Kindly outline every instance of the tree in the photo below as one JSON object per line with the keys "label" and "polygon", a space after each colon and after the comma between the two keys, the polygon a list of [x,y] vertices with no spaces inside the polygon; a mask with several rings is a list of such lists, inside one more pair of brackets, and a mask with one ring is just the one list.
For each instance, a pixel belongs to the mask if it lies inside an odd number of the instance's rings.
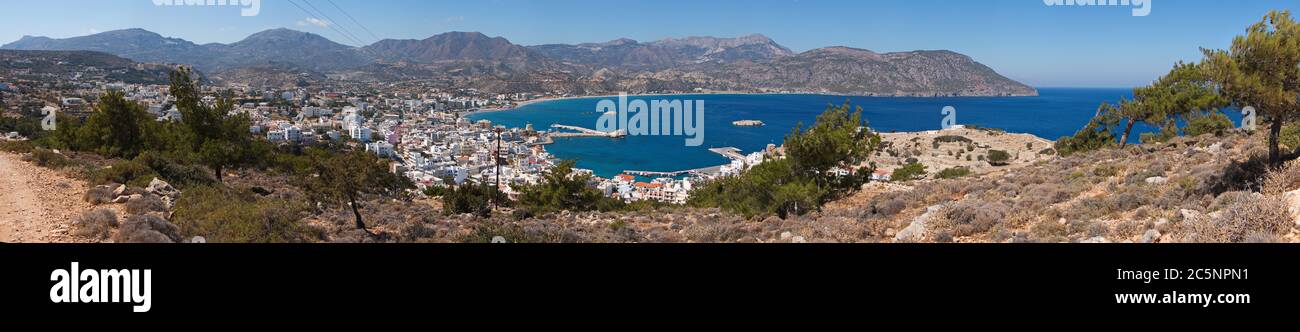
{"label": "tree", "polygon": [[[866,127],[861,108],[855,109],[847,103],[838,107],[831,105],[806,132],[799,124],[785,140],[786,158],[764,161],[740,175],[721,178],[699,185],[692,192],[689,203],[698,207],[716,207],[749,216],[777,214],[783,218],[789,215],[801,215],[818,209],[833,197],[858,188],[865,182],[870,173],[858,169],[880,144],[880,138]],[[838,171],[849,171],[850,176],[843,176]]]}
{"label": "tree", "polygon": [[600,191],[589,186],[591,176],[574,173],[575,161],[564,161],[545,173],[541,182],[536,185],[522,187],[519,202],[520,206],[528,207],[535,213],[540,213],[562,211],[587,211],[596,210],[600,201],[605,198]]}
{"label": "tree", "polygon": [[413,187],[405,178],[389,172],[386,160],[361,150],[355,150],[333,154],[323,150],[312,148],[307,153],[312,160],[311,169],[305,177],[305,187],[317,199],[342,205],[346,203],[354,214],[356,229],[367,230],[361,214],[360,198],[366,195],[396,195],[404,189]]}
{"label": "tree", "polygon": [[834,168],[852,168],[862,164],[880,143],[880,137],[868,130],[862,116],[861,106],[855,110],[847,102],[839,107],[829,106],[826,112],[818,116],[816,123],[805,131],[801,131],[802,124],[798,125],[790,135],[786,137],[784,146],[795,173],[800,176],[806,176],[818,179],[818,184],[825,184],[825,175]]}
{"label": "tree", "polygon": [[1216,83],[1223,94],[1239,107],[1253,106],[1269,123],[1269,162],[1275,166],[1281,165],[1281,155],[1279,149],[1279,138],[1285,122],[1295,119],[1300,113],[1300,65],[1300,27],[1292,18],[1289,11],[1271,11],[1259,22],[1249,27],[1245,36],[1236,36],[1228,50],[1203,50],[1205,58],[1202,64],[1208,76]]}
{"label": "tree", "polygon": [[1065,157],[1077,153],[1086,152],[1116,146],[1115,136],[1110,129],[1118,122],[1117,108],[1107,103],[1103,103],[1099,108],[1094,118],[1082,129],[1073,136],[1063,137],[1058,140],[1054,147],[1061,156]]}
{"label": "tree", "polygon": [[89,116],[84,125],[79,128],[77,135],[77,147],[84,149],[92,149],[99,154],[116,157],[133,158],[147,148],[151,140],[149,136],[153,133],[156,123],[148,114],[142,105],[125,99],[123,93],[119,91],[111,91],[103,94],[98,102],[94,107],[94,112]]}
{"label": "tree", "polygon": [[895,170],[891,175],[891,181],[900,182],[910,181],[919,179],[925,176],[927,172],[927,166],[919,163],[912,163]]}
{"label": "tree", "polygon": [[181,113],[184,132],[181,136],[188,142],[187,154],[213,171],[218,181],[222,181],[224,168],[241,166],[253,161],[252,141],[248,132],[251,122],[246,115],[230,115],[233,105],[228,99],[222,99],[213,105],[204,104],[201,99],[198,84],[191,77],[191,71],[187,68],[181,67],[171,72],[170,94],[176,99],[176,106]]}
{"label": "tree", "polygon": [[1134,100],[1121,100],[1118,116],[1125,119],[1126,125],[1120,140],[1120,148],[1125,147],[1136,123],[1141,122],[1153,127],[1169,127],[1173,117],[1180,115],[1189,118],[1198,112],[1206,112],[1229,105],[1227,100],[1220,95],[1199,65],[1179,62],[1169,73],[1159,79],[1151,85],[1134,89]]}

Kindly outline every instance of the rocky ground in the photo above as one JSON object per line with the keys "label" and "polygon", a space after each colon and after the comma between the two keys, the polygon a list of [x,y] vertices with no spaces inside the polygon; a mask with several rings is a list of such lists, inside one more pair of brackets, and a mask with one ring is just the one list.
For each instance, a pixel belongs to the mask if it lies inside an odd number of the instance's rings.
{"label": "rocky ground", "polygon": [[[1083,153],[1067,157],[1039,153],[1026,160],[1025,139],[1012,135],[966,131],[959,134],[991,149],[1021,146],[1019,160],[1008,167],[968,165],[978,171],[969,177],[941,180],[931,179],[900,183],[870,183],[856,193],[828,204],[822,211],[787,219],[772,217],[748,219],[718,210],[680,207],[616,213],[566,212],[536,215],[509,209],[497,209],[491,217],[443,214],[438,199],[369,199],[361,211],[372,234],[354,229],[351,210],[314,204],[301,221],[307,240],[327,242],[419,242],[448,243],[505,241],[509,242],[662,243],[1071,243],[1300,242],[1300,161],[1270,172],[1265,162],[1264,136],[1237,133],[1224,137],[1176,138],[1173,142]],[[13,154],[0,154],[0,215],[4,242],[184,242],[199,234],[184,234],[169,223],[173,202],[185,196],[164,183],[152,183],[144,189],[114,185],[92,186],[65,173],[34,166]],[[293,202],[309,200],[284,177],[247,171],[229,175],[227,185]],[[1047,146],[1048,142],[1034,141],[1034,148]],[[939,134],[918,134],[922,141]]]}
{"label": "rocky ground", "polygon": [[[927,171],[933,174],[946,169],[963,167],[975,173],[984,173],[997,169],[1021,167],[1039,161],[1055,158],[1052,141],[1026,134],[1013,134],[995,130],[958,127],[953,129],[919,132],[895,133],[881,133],[883,147],[870,159],[880,167],[890,171],[912,163],[920,163],[928,167]],[[995,167],[987,161],[989,153],[994,150],[1007,152],[1011,157],[1008,165]]]}
{"label": "rocky ground", "polygon": [[0,152],[0,242],[19,243],[80,242],[92,242],[92,239],[73,235],[71,231],[72,225],[91,205],[82,199],[89,186],[84,181],[67,176],[61,172],[33,165],[15,154]]}

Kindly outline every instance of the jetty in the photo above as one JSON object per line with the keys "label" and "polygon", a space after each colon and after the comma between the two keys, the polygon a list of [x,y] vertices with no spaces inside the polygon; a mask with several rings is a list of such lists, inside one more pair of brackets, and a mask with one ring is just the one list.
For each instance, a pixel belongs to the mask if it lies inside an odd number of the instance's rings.
{"label": "jetty", "polygon": [[742,151],[740,149],[732,147],[725,147],[723,148],[716,148],[708,149],[712,152],[716,153],[725,157],[729,159],[736,160],[744,159],[746,157],[740,153]]}
{"label": "jetty", "polygon": [[604,132],[581,127],[555,124],[550,127],[557,130],[567,130],[573,132],[555,132],[550,134],[551,137],[595,137],[618,138],[627,136],[626,131],[622,130],[611,132]]}

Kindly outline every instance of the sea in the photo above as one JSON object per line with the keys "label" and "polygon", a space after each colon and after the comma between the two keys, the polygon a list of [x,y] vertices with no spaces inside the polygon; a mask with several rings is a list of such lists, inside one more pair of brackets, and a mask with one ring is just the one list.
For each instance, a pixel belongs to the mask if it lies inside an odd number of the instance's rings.
{"label": "sea", "polygon": [[[617,139],[592,137],[559,139],[545,149],[560,159],[575,160],[580,168],[593,170],[598,176],[609,177],[628,171],[673,172],[705,168],[729,163],[728,159],[709,150],[713,148],[734,147],[745,153],[760,151],[770,144],[778,145],[800,124],[809,125],[831,105],[849,104],[861,108],[868,126],[879,132],[904,132],[937,130],[943,127],[946,106],[955,109],[956,124],[1000,129],[1013,133],[1027,133],[1051,140],[1072,135],[1088,123],[1103,102],[1113,103],[1132,96],[1132,89],[1098,88],[1040,88],[1038,97],[979,97],[925,98],[869,97],[799,94],[719,94],[648,96],[630,96],[629,99],[653,100],[674,99],[704,102],[704,144],[696,147],[687,146],[682,136],[631,136]],[[617,96],[546,101],[530,104],[511,110],[474,113],[468,117],[473,121],[488,120],[499,125],[522,128],[530,123],[536,130],[547,130],[555,124],[595,129],[602,114],[597,112],[597,103],[602,100],[617,100]],[[766,126],[746,127],[732,125],[738,120],[757,120]],[[1135,129],[1134,136],[1154,129],[1140,126]],[[1240,114],[1228,113],[1236,121],[1240,121]]]}

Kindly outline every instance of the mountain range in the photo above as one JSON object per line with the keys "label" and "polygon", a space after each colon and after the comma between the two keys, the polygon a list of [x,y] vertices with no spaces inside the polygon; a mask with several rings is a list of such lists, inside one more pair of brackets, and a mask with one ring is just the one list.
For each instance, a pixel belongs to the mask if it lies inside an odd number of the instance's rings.
{"label": "mountain range", "polygon": [[490,37],[478,32],[448,32],[420,40],[385,39],[363,47],[346,46],[315,34],[286,29],[267,30],[230,44],[198,44],[140,29],[126,29],[64,39],[27,36],[0,47],[9,50],[81,50],[107,53],[142,62],[190,65],[215,77],[250,84],[287,81],[262,78],[259,73],[275,76],[331,77],[362,81],[435,80],[502,93],[521,92],[575,94],[709,90],[744,91],[774,91],[891,96],[1036,96],[1037,90],[1007,78],[967,56],[949,51],[924,51],[884,53],[845,47],[828,47],[797,53],[760,34],[735,38],[693,37],[646,42],[624,39],[598,43],[521,46],[501,37]]}

